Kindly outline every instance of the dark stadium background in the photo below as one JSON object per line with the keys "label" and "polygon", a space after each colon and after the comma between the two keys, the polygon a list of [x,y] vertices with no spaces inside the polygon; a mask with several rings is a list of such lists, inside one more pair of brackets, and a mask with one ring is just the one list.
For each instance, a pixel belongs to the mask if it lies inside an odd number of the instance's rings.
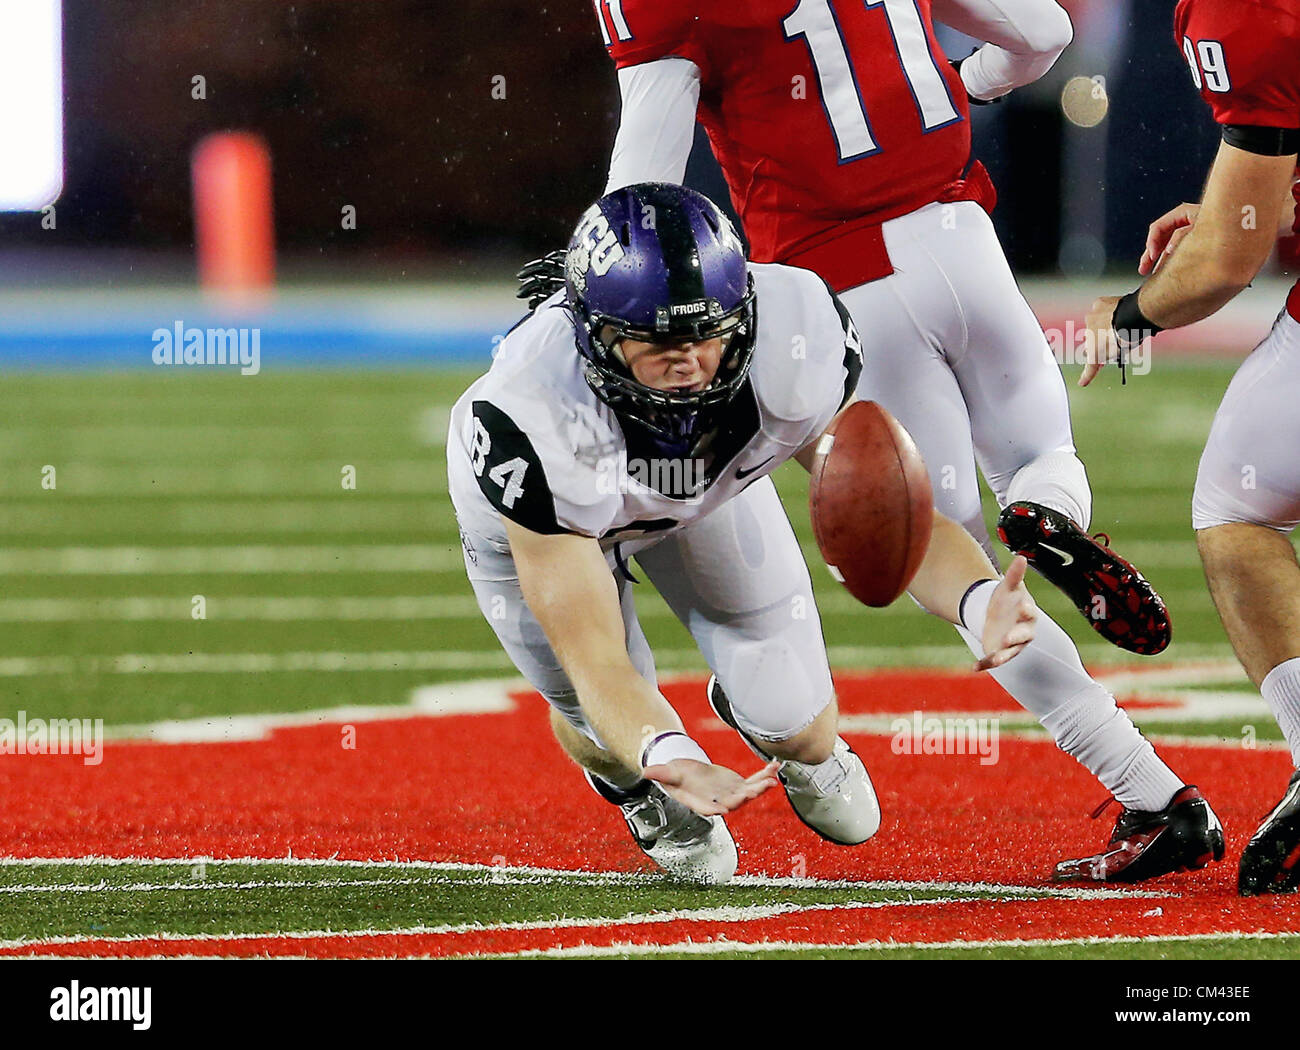
{"label": "dark stadium background", "polygon": [[[0,272],[8,283],[57,284],[93,276],[110,284],[193,272],[188,153],[201,134],[224,128],[251,128],[266,136],[274,161],[276,229],[284,276],[339,268],[386,277],[445,274],[500,277],[521,260],[561,242],[580,210],[599,193],[617,119],[617,87],[588,0],[433,3],[410,0],[65,0],[66,180],[56,231],[42,230],[30,215],[0,215]],[[978,153],[992,169],[1002,195],[995,219],[1014,265],[1022,273],[1096,273],[1101,264],[1099,230],[1110,261],[1133,258],[1149,219],[1180,199],[1194,199],[1216,138],[1208,117],[1200,110],[1170,30],[1173,0],[1065,0],[1076,24],[1076,43],[1044,81],[974,115]],[[1076,74],[1106,76],[1110,116],[1096,129],[1073,128],[1061,117],[1060,86]],[[711,158],[697,151],[690,180],[725,199]],[[357,230],[342,231],[337,217],[344,203],[357,207]],[[207,100],[191,99],[190,81],[197,73],[207,78]],[[971,45],[949,33],[944,39],[953,55],[965,55]],[[505,76],[505,99],[491,98],[492,77]],[[1067,243],[1082,230],[1088,244]]]}

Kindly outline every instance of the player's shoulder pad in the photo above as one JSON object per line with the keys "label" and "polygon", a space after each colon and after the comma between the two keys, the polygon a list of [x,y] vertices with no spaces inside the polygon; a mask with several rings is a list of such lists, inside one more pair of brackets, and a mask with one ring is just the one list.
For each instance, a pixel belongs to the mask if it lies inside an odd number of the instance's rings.
{"label": "player's shoulder pad", "polygon": [[622,68],[673,56],[687,58],[701,65],[702,49],[696,30],[699,21],[701,5],[685,0],[595,0],[595,9],[603,41],[617,67]]}
{"label": "player's shoulder pad", "polygon": [[510,416],[487,400],[474,400],[471,406],[472,433],[470,443],[471,466],[483,495],[498,512],[523,527],[540,534],[558,534],[566,531],[557,522],[554,500],[542,462],[531,441]]}
{"label": "player's shoulder pad", "polygon": [[777,264],[750,264],[755,277],[760,353],[755,362],[760,399],[769,411],[785,419],[819,416],[832,396],[838,409],[856,389],[863,365],[862,343],[846,308],[824,280],[810,270]]}

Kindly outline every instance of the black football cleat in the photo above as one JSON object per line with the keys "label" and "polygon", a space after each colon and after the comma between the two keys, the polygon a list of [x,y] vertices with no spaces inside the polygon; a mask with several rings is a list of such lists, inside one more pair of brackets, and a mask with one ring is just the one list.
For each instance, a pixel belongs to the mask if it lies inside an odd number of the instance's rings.
{"label": "black football cleat", "polygon": [[[1223,858],[1225,849],[1224,834],[1218,818],[1195,786],[1186,786],[1174,795],[1166,809],[1156,812],[1123,809],[1118,819],[1106,852],[1090,857],[1061,862],[1055,868],[1053,882],[1136,883],[1174,872],[1197,870]],[[1109,801],[1093,814],[1099,816]]]}
{"label": "black football cleat", "polygon": [[1300,886],[1300,770],[1290,778],[1288,790],[1281,801],[1263,821],[1243,851],[1239,868],[1238,891],[1242,896],[1295,892]]}
{"label": "black football cleat", "polygon": [[1032,566],[1074,603],[1096,632],[1118,647],[1142,655],[1155,655],[1165,650],[1171,639],[1170,619],[1164,601],[1135,567],[1110,549],[1108,536],[1103,543],[1087,535],[1064,514],[1035,503],[1022,501],[1009,504],[999,515],[997,530],[1000,540],[1014,554],[1023,555]]}

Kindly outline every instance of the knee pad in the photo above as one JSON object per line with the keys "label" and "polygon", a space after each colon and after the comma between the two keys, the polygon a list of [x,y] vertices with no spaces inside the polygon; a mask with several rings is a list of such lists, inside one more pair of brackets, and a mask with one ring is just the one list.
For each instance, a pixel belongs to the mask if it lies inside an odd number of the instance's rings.
{"label": "knee pad", "polygon": [[791,738],[811,724],[830,702],[833,695],[831,680],[821,661],[811,661],[782,639],[733,646],[729,654],[728,667],[716,668],[719,680],[729,700],[733,717],[743,732],[759,741],[781,741]]}

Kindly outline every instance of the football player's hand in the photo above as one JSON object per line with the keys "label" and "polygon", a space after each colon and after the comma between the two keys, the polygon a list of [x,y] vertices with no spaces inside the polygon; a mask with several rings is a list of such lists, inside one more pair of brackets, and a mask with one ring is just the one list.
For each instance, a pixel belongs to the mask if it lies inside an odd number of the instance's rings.
{"label": "football player's hand", "polygon": [[1083,351],[1084,355],[1084,368],[1078,382],[1079,387],[1087,387],[1107,363],[1118,358],[1118,342],[1112,327],[1113,316],[1120,297],[1104,297],[1096,300],[1088,312],[1085,323],[1086,329]]}
{"label": "football player's hand", "polygon": [[1024,556],[1016,556],[990,598],[981,641],[986,655],[976,664],[975,669],[981,671],[1000,666],[1015,656],[1034,639],[1037,607],[1023,583],[1028,563]]}
{"label": "football player's hand", "polygon": [[775,759],[746,779],[731,769],[690,759],[676,759],[669,762],[644,769],[644,777],[660,784],[668,794],[700,815],[707,816],[721,815],[732,811],[778,784],[776,773],[779,764]]}
{"label": "football player's hand", "polygon": [[1198,204],[1183,203],[1168,212],[1150,225],[1144,252],[1139,263],[1138,272],[1145,277],[1159,269],[1194,225],[1200,209]]}
{"label": "football player's hand", "polygon": [[531,261],[517,272],[516,277],[520,284],[516,297],[522,299],[527,299],[529,308],[534,309],[543,301],[565,286],[565,277],[564,266],[566,251],[558,248],[539,259]]}

